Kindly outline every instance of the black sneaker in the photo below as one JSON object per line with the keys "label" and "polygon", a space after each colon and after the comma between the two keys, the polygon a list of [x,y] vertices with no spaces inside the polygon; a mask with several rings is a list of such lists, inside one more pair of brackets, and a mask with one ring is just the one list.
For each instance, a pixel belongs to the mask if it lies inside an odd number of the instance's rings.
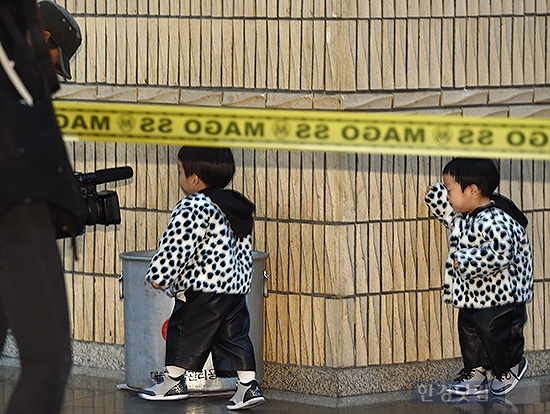
{"label": "black sneaker", "polygon": [[511,391],[519,382],[523,376],[527,368],[528,363],[525,357],[522,357],[519,363],[498,377],[494,378],[490,385],[491,392],[495,395],[503,395]]}
{"label": "black sneaker", "polygon": [[148,388],[143,389],[138,395],[145,400],[179,400],[188,398],[188,392],[185,380],[185,374],[175,378],[169,376],[167,372],[155,372],[150,374],[155,382],[155,384]]}
{"label": "black sneaker", "polygon": [[226,408],[230,410],[248,409],[263,403],[265,399],[262,395],[257,380],[253,380],[248,383],[244,384],[237,380],[237,389],[235,393],[231,399],[229,399]]}
{"label": "black sneaker", "polygon": [[482,367],[478,367],[467,371],[468,370],[462,369],[459,373],[459,375],[455,378],[446,391],[451,394],[463,396],[468,396],[488,394],[489,389],[488,384],[486,371]]}

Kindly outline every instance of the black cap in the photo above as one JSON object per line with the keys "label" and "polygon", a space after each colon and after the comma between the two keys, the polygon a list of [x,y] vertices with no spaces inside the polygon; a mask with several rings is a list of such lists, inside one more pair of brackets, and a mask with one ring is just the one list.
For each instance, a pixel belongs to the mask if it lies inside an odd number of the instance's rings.
{"label": "black cap", "polygon": [[64,77],[71,80],[71,76],[69,61],[79,47],[82,41],[82,37],[80,29],[76,21],[66,9],[59,5],[49,0],[38,2],[43,24],[43,28],[51,34],[51,39],[58,45],[61,70]]}

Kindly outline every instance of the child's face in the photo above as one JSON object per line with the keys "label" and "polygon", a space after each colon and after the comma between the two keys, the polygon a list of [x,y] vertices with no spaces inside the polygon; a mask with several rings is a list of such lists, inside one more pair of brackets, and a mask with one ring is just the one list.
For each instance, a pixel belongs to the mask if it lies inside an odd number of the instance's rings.
{"label": "child's face", "polygon": [[463,191],[460,184],[450,174],[445,174],[443,177],[443,182],[447,190],[447,195],[448,201],[456,213],[467,213],[472,211],[479,206],[478,200],[476,196],[478,192],[477,186],[471,185],[464,189]]}

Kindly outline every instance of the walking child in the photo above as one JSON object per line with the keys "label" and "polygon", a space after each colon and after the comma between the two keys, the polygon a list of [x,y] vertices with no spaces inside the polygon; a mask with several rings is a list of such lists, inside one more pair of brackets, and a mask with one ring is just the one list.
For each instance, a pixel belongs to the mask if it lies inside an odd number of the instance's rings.
{"label": "walking child", "polygon": [[166,370],[153,386],[143,390],[139,397],[149,400],[180,400],[188,397],[185,375],[186,370],[201,371],[210,353],[218,376],[238,376],[236,392],[226,405],[229,410],[250,408],[265,401],[255,377],[256,370],[253,346],[249,336],[250,319],[245,297],[250,291],[253,264],[251,244],[254,205],[237,191],[224,189],[231,181],[235,172],[235,164],[230,148],[214,148],[183,147],[178,152],[179,184],[187,196],[174,207],[169,224],[160,241],[158,249],[151,262],[146,277],[147,282],[175,297],[175,305],[168,324],[166,343]]}
{"label": "walking child", "polygon": [[511,200],[494,193],[499,184],[500,174],[497,165],[490,159],[455,158],[443,168],[443,183],[438,183],[427,189],[425,200],[430,210],[449,230],[449,252],[445,267],[443,294],[444,301],[459,309],[458,316],[459,338],[464,367],[446,391],[456,395],[483,395],[490,391],[496,395],[503,395],[512,390],[523,377],[528,363],[523,354],[524,348],[523,328],[527,319],[525,306],[532,298],[533,283],[531,250],[525,229],[527,219]]}

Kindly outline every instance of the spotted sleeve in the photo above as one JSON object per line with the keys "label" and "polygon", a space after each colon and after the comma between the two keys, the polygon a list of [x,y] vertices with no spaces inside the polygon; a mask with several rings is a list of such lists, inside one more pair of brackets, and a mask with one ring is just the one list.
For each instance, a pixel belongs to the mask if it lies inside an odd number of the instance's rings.
{"label": "spotted sleeve", "polygon": [[448,229],[452,221],[456,215],[452,207],[447,200],[447,191],[445,187],[442,183],[436,183],[428,192],[425,197],[425,201],[432,214],[444,224]]}
{"label": "spotted sleeve", "polygon": [[158,249],[150,263],[146,276],[146,281],[150,283],[155,283],[166,289],[168,294],[172,295],[178,292],[173,291],[173,283],[179,275],[185,272],[190,260],[204,236],[207,228],[207,218],[201,209],[196,206],[188,197],[180,201],[173,211],[171,217],[169,224],[160,241]]}

